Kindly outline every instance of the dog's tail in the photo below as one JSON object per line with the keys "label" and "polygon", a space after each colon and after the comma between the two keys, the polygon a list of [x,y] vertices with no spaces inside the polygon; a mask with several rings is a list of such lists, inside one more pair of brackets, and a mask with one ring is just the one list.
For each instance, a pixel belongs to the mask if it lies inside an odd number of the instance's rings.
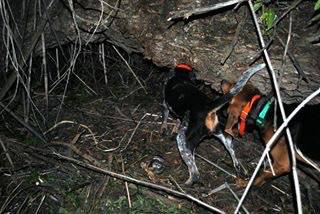
{"label": "dog's tail", "polygon": [[265,68],[266,65],[263,63],[250,68],[244,72],[240,78],[237,82],[231,89],[229,92],[221,97],[214,101],[213,105],[213,109],[217,111],[219,109],[229,102],[230,102],[233,97],[239,93],[251,77],[256,73],[264,68]]}

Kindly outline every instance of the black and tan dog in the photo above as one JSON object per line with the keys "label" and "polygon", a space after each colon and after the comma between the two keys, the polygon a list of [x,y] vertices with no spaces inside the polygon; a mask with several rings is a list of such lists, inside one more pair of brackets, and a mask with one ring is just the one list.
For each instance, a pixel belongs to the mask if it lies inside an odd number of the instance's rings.
{"label": "black and tan dog", "polygon": [[[227,122],[224,131],[235,137],[239,134],[241,137],[246,131],[251,133],[254,129],[258,131],[264,144],[266,144],[274,134],[274,99],[270,96],[265,96],[256,88],[248,82],[238,94],[232,98],[227,110],[228,114]],[[301,110],[289,124],[297,155],[297,159],[312,166],[314,168],[320,171],[319,166],[310,159],[320,160],[320,128],[319,124],[320,120],[320,104],[306,106]],[[289,156],[286,135],[282,134],[277,141],[275,145],[271,150],[272,161],[272,165],[275,175],[270,170],[266,170],[256,178],[254,184],[259,187],[271,179],[288,173],[291,169],[290,159]],[[231,82],[224,80],[221,84],[222,93],[228,94],[233,84]],[[283,104],[287,115],[291,113],[299,104]],[[277,111],[277,124],[281,124],[282,122],[279,108]],[[247,182],[239,182],[240,186],[245,186]]]}
{"label": "black and tan dog", "polygon": [[264,68],[264,63],[246,71],[236,85],[226,94],[213,100],[211,100],[195,86],[195,77],[191,67],[186,64],[178,64],[175,69],[170,78],[165,85],[164,92],[164,104],[165,108],[164,115],[164,127],[166,127],[167,118],[170,112],[172,116],[181,121],[180,127],[176,138],[179,151],[182,158],[188,168],[189,174],[189,179],[185,182],[189,185],[199,180],[199,172],[195,163],[194,151],[204,137],[213,135],[222,141],[232,158],[235,168],[239,171],[240,165],[236,157],[233,149],[232,138],[226,138],[219,124],[219,112],[218,110],[231,100],[232,97],[236,95],[254,73]]}

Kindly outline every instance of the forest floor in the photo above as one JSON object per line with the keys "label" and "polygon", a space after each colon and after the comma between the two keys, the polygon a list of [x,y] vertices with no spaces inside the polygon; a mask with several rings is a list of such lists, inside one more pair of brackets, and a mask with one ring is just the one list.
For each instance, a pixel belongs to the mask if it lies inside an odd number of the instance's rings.
{"label": "forest floor", "polygon": [[[201,182],[189,188],[182,184],[188,179],[188,171],[181,159],[175,141],[175,134],[161,134],[162,88],[168,72],[164,69],[160,70],[143,60],[136,64],[130,64],[143,84],[145,91],[128,70],[116,68],[108,74],[108,85],[105,86],[102,77],[99,84],[94,84],[93,88],[101,95],[94,95],[79,83],[71,83],[63,108],[57,121],[57,125],[47,124],[46,138],[50,141],[46,144],[33,137],[8,116],[2,116],[1,139],[9,153],[1,152],[0,213],[106,213],[210,213],[206,209],[194,203],[151,188],[145,187],[107,176],[66,161],[60,160],[50,155],[54,152],[92,164],[101,168],[129,176],[137,179],[154,183],[176,190],[178,185],[186,192],[203,201],[228,213],[232,213],[238,203],[235,195],[240,198],[244,190],[235,186],[235,172],[231,159],[221,143],[214,138],[210,138],[202,142],[196,151],[198,155],[196,160],[201,176]],[[251,213],[294,213],[294,204],[293,187],[290,176],[283,176],[259,188],[252,189],[243,206]],[[244,138],[235,140],[236,155],[251,175],[262,153],[263,148],[257,136],[248,135]],[[320,208],[320,194],[319,185],[299,171],[303,208],[308,213],[316,213]],[[48,121],[55,121],[62,95],[57,92],[50,95],[49,104]],[[163,158],[163,171],[158,175],[149,165],[155,157]],[[44,95],[39,91],[35,101],[38,106],[44,106]],[[210,89],[203,84],[202,90],[210,96]],[[171,129],[174,121],[169,119]],[[128,194],[131,204],[129,209]],[[216,167],[224,169],[227,173]]]}

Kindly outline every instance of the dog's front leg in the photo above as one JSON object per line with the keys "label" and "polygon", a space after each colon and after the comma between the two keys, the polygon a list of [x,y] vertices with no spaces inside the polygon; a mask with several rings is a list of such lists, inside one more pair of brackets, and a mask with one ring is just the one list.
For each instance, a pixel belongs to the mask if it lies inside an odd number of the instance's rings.
{"label": "dog's front leg", "polygon": [[[213,135],[218,138],[224,145],[232,159],[234,167],[236,170],[237,174],[240,174],[241,172],[241,166],[239,161],[236,157],[235,152],[233,147],[232,138],[231,136],[224,137],[226,136],[220,131],[219,131]],[[245,174],[247,173],[245,172],[244,172]]]}
{"label": "dog's front leg", "polygon": [[195,163],[195,159],[194,154],[191,149],[190,150],[187,146],[186,132],[187,128],[187,123],[183,122],[179,130],[176,138],[179,151],[182,158],[185,164],[187,165],[189,173],[189,177],[187,181],[184,183],[187,185],[191,185],[195,182],[199,180],[200,175],[196,165]]}
{"label": "dog's front leg", "polygon": [[161,133],[162,133],[166,132],[168,127],[167,122],[169,115],[169,109],[164,99],[162,106],[163,106],[162,117],[163,121],[162,119],[161,131],[160,129]]}

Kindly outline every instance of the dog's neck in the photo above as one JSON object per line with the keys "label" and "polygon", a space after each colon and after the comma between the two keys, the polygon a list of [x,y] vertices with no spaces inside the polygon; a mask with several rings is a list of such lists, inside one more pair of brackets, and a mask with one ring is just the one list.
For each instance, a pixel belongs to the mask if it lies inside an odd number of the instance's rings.
{"label": "dog's neck", "polygon": [[[260,96],[257,100],[255,100],[249,112],[247,112],[247,117],[245,123],[246,129],[254,129],[252,128],[264,129],[267,121],[272,121],[273,115],[271,112],[273,112],[274,108],[273,103],[274,105],[274,99],[272,96],[268,95],[262,95],[264,96],[256,95],[253,98],[257,96]],[[254,101],[252,99],[250,102]],[[270,125],[269,123],[268,126]]]}

